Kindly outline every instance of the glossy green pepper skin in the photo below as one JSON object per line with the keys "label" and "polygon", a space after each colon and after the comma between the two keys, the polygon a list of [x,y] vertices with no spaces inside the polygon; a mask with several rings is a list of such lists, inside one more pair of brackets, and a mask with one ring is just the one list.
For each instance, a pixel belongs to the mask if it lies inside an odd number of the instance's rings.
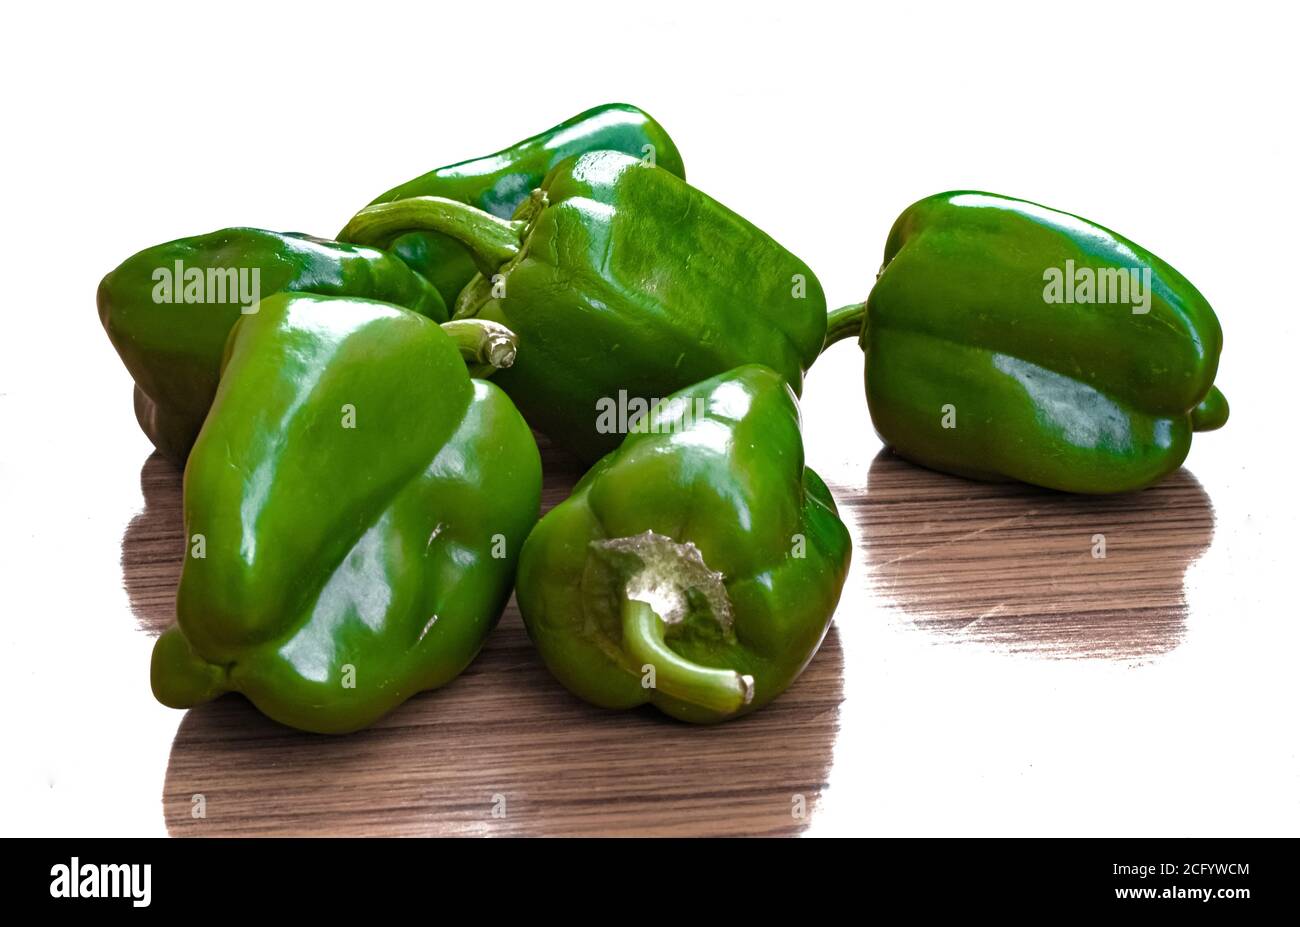
{"label": "glossy green pepper skin", "polygon": [[530,430],[503,391],[469,376],[455,341],[434,322],[398,307],[366,300],[283,293],[264,299],[259,313],[242,318],[232,333],[220,387],[185,471],[183,504],[188,548],[177,596],[177,624],[159,638],[153,654],[152,685],[159,702],[187,708],[229,691],[243,692],[266,716],[308,732],[339,733],[365,727],[417,692],[442,686],[462,671],[474,657],[508,601],[518,552],[540,509],[540,458]]}
{"label": "glossy green pepper skin", "polygon": [[[371,202],[379,204],[416,196],[435,196],[460,201],[502,218],[509,218],[558,162],[588,151],[613,150],[646,160],[679,177],[685,178],[684,166],[676,146],[660,125],[645,112],[629,104],[608,104],[590,109],[545,131],[491,155],[439,168],[391,189]],[[453,238],[425,230],[402,235],[392,242],[391,251],[435,284],[448,304],[452,303],[477,270],[468,251]]]}
{"label": "glossy green pepper skin", "polygon": [[1226,399],[1213,385],[1222,341],[1219,323],[1207,301],[1180,273],[1141,246],[1088,220],[1021,200],[985,193],[961,191],[936,195],[913,204],[897,220],[887,241],[883,266],[866,304],[832,312],[828,342],[857,333],[866,356],[866,392],[872,420],[882,440],[904,458],[937,470],[983,480],[1014,480],[1077,493],[1118,493],[1150,486],[1181,465],[1189,449],[1192,432],[1221,427],[1228,415]]}
{"label": "glossy green pepper skin", "polygon": [[570,691],[592,704],[619,710],[650,703],[671,716],[691,722],[720,722],[758,709],[786,690],[810,660],[827,632],[848,571],[852,542],[823,481],[804,465],[798,406],[782,376],[767,368],[751,364],[688,388],[659,404],[618,450],[601,460],[581,480],[570,497],[547,514],[529,536],[521,556],[516,595],[527,629],[550,670]]}
{"label": "glossy green pepper skin", "polygon": [[223,348],[234,323],[256,309],[256,299],[284,291],[357,296],[395,303],[441,322],[447,320],[447,308],[435,288],[393,256],[373,249],[303,236],[248,228],[232,228],[153,246],[130,257],[101,280],[97,298],[100,321],[135,382],[135,408],[139,423],[158,451],[182,467],[216,392]]}
{"label": "glossy green pepper skin", "polygon": [[825,299],[819,282],[807,265],[749,222],[665,170],[615,152],[585,154],[559,164],[509,223],[449,200],[421,197],[366,208],[349,225],[350,238],[382,246],[409,227],[439,228],[471,246],[482,272],[460,295],[453,316],[497,321],[519,335],[520,361],[494,379],[513,398],[533,426],[582,459],[592,461],[617,447],[627,430],[610,411],[640,400],[647,404],[698,381],[751,362],[773,367],[798,394],[804,373],[823,347],[826,329]]}

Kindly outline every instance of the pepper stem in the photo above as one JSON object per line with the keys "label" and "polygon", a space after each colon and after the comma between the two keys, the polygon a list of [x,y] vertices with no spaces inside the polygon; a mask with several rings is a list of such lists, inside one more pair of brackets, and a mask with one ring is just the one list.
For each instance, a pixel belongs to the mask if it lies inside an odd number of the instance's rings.
{"label": "pepper stem", "polygon": [[492,296],[493,285],[490,278],[480,273],[476,275],[463,287],[452,308],[452,320],[474,318]]}
{"label": "pepper stem", "polygon": [[481,272],[490,277],[499,267],[518,253],[525,222],[502,219],[467,204],[441,197],[421,196],[368,206],[356,214],[338,235],[338,240],[384,248],[402,234],[418,231],[431,231],[446,234],[466,247]]}
{"label": "pepper stem", "polygon": [[472,377],[487,377],[496,370],[512,366],[517,352],[517,336],[508,328],[498,323],[480,319],[462,319],[441,323],[440,328],[451,337],[458,348]]}
{"label": "pepper stem", "polygon": [[649,604],[635,599],[624,598],[621,609],[623,644],[630,655],[639,663],[653,667],[655,688],[677,699],[722,714],[732,714],[753,700],[754,677],[726,670],[707,667],[687,660],[669,648],[665,639],[666,624]]}
{"label": "pepper stem", "polygon": [[1191,423],[1193,431],[1200,432],[1216,430],[1226,424],[1229,416],[1229,407],[1225,395],[1216,387],[1212,386],[1208,394],[1191,412]]}
{"label": "pepper stem", "polygon": [[866,302],[841,307],[829,313],[827,319],[827,334],[822,350],[823,352],[833,344],[843,339],[860,335],[862,330],[866,311]]}

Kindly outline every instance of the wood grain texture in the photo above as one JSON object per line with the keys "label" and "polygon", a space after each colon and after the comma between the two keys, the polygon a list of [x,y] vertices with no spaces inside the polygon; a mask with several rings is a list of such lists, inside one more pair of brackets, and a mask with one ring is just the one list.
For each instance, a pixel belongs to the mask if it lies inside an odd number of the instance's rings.
{"label": "wood grain texture", "polygon": [[1045,657],[1141,660],[1171,650],[1182,641],[1187,610],[1183,578],[1188,565],[1209,547],[1215,518],[1208,497],[1191,473],[1181,470],[1145,492],[1103,497],[1075,496],[1012,483],[980,483],[928,471],[900,459],[886,450],[870,466],[866,491],[845,500],[843,516],[857,520],[875,593],[903,610],[917,626],[955,641],[975,641]]}
{"label": "wood grain texture", "polygon": [[141,470],[140,485],[145,507],[129,523],[123,537],[121,559],[124,583],[132,609],[143,630],[156,635],[162,633],[175,619],[175,600],[185,548],[182,503],[182,471],[155,452],[147,458]]}
{"label": "wood grain texture", "polygon": [[[718,727],[693,727],[666,719],[650,708],[622,713],[594,709],[571,696],[552,680],[529,643],[514,600],[472,667],[444,689],[415,697],[369,730],[342,738],[302,734],[267,720],[240,697],[232,694],[186,713],[171,748],[162,804],[166,826],[175,835],[775,835],[800,833],[814,817],[829,778],[844,696],[844,655],[835,629],[806,672],[785,695],[756,715]],[[1078,498],[1012,484],[981,484],[922,470],[883,452],[870,465],[866,487],[832,486],[844,518],[857,526],[856,579],[869,587],[854,599],[854,620],[899,620],[942,645],[978,642],[1034,657],[1145,660],[1179,645],[1186,613],[1182,574],[1212,538],[1213,512],[1197,481],[1183,470],[1146,493],[1110,498]],[[153,635],[170,625],[183,548],[179,473],[154,455],[140,473],[146,508],[127,526],[122,547],[123,577],[140,627]],[[544,511],[564,498],[582,471],[574,461],[544,446]],[[1097,533],[1108,539],[1105,559],[1092,556]]]}

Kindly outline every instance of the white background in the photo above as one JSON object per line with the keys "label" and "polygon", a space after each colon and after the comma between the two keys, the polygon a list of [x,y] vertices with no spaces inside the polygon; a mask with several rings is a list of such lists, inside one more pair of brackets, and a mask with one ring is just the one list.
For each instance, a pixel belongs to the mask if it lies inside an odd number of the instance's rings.
{"label": "white background", "polygon": [[[157,801],[176,713],[112,694],[147,677],[148,649],[118,621],[97,625],[96,612],[122,612],[125,602],[101,599],[119,565],[97,553],[113,548],[139,499],[131,497],[147,447],[130,414],[130,384],[96,322],[93,292],[100,277],[131,253],[157,242],[237,224],[330,235],[378,192],[438,165],[494,150],[601,102],[631,101],[661,121],[681,148],[690,181],[748,217],[813,265],[834,304],[865,297],[893,217],[918,197],[957,187],[1008,193],[1088,216],[1150,247],[1192,278],[1216,308],[1227,334],[1219,381],[1235,405],[1227,432],[1200,437],[1189,461],[1223,518],[1248,527],[1221,536],[1204,559],[1218,586],[1200,590],[1190,627],[1204,632],[1155,672],[1116,675],[1092,710],[1053,700],[1079,674],[1104,672],[1066,664],[991,663],[977,686],[955,694],[941,688],[956,656],[936,650],[927,678],[891,676],[890,640],[870,641],[877,657],[848,664],[847,708],[878,736],[838,745],[831,794],[815,831],[870,833],[1297,833],[1300,813],[1297,737],[1294,499],[1297,232],[1296,27],[1289,9],[1251,4],[917,4],[789,3],[389,4],[291,3],[9,5],[0,67],[4,99],[3,192],[4,330],[0,337],[0,565],[2,571],[0,833],[152,833],[162,830]],[[860,394],[814,377],[805,400],[809,431],[864,435],[821,466],[842,476],[876,452]],[[1005,713],[977,769],[962,765],[970,729],[959,708],[928,729],[900,730],[887,706],[931,698]],[[1204,743],[1165,742],[1147,713],[1153,705],[1204,716]],[[932,758],[932,779],[894,773],[881,751]],[[1229,669],[1205,679],[1197,648],[1217,648]],[[880,802],[851,801],[855,789],[871,789]],[[858,633],[840,620],[847,652]],[[1073,737],[1088,738],[1087,753],[1070,752]]]}

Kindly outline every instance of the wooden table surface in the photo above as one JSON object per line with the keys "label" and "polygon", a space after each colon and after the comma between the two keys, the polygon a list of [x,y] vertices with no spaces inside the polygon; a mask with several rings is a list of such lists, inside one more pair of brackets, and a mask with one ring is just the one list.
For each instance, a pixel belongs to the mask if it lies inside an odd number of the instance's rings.
{"label": "wooden table surface", "polygon": [[[125,392],[91,397],[86,451],[68,456],[69,430],[6,399],[12,421],[37,436],[28,454],[4,457],[6,507],[13,519],[3,561],[17,583],[40,590],[27,607],[34,619],[4,624],[8,652],[35,656],[16,662],[17,736],[32,744],[8,820],[17,832],[232,834],[1143,834],[1294,833],[1300,818],[1293,656],[1298,638],[1290,598],[1295,506],[1274,490],[1287,465],[1256,440],[1249,400],[1223,433],[1198,436],[1188,466],[1148,492],[1088,499],[1019,486],[976,483],[923,470],[890,456],[872,434],[861,396],[861,355],[848,343],[829,353],[810,377],[803,407],[808,458],[830,484],[856,542],[852,569],[830,636],[802,678],[770,707],[738,722],[702,729],[667,720],[652,710],[606,712],[581,703],[552,681],[532,649],[513,602],[472,667],[441,691],[419,695],[366,732],[343,737],[312,736],[278,726],[234,694],[184,713],[161,707],[148,692],[148,658],[154,637],[170,624],[183,549],[179,472],[153,454],[130,422]],[[570,459],[547,447],[544,508],[563,499],[580,471]],[[96,376],[115,377],[110,356]],[[60,492],[15,492],[28,484]]]}
{"label": "wooden table surface", "polygon": [[[841,743],[868,733],[845,727],[846,674],[857,671],[846,657],[842,630],[848,622],[876,622],[908,641],[909,660],[937,652],[958,663],[969,649],[973,666],[1030,661],[1039,666],[1079,662],[1140,670],[1177,652],[1189,635],[1185,574],[1214,542],[1215,518],[1211,498],[1188,469],[1146,492],[1111,498],[1076,497],[1019,486],[976,483],[922,470],[870,446],[830,472],[831,486],[856,539],[854,569],[833,629],[815,660],[793,688],[765,711],[734,724],[699,729],[667,720],[650,709],[615,714],[584,705],[553,682],[531,647],[513,601],[480,656],[464,675],[441,691],[417,697],[368,731],[344,738],[301,734],[268,721],[237,695],[186,712],[171,745],[160,804],[167,831],[176,834],[795,834],[810,828],[824,816],[838,749],[869,746]],[[125,528],[121,546],[122,579],[138,627],[152,638],[170,623],[183,548],[179,472],[154,454],[140,468],[141,510]],[[544,446],[546,509],[564,498],[581,470],[562,453]],[[842,377],[857,359],[847,350],[836,357]],[[951,788],[960,788],[960,756],[953,756]],[[945,698],[978,699],[978,692],[948,692]],[[1105,535],[1105,558],[1097,557],[1099,535]],[[810,446],[822,430],[810,423]]]}

